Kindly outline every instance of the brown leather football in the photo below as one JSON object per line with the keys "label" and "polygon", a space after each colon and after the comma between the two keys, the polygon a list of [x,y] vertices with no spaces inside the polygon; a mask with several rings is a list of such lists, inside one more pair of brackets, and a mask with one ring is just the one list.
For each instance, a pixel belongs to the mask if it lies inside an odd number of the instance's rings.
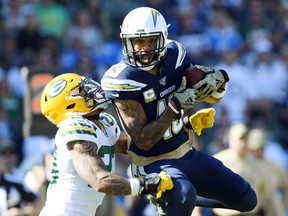
{"label": "brown leather football", "polygon": [[189,66],[191,67],[189,67],[185,70],[183,74],[186,78],[186,87],[189,88],[193,87],[193,85],[194,85],[201,80],[205,78],[205,72],[204,72],[201,70],[197,68],[192,65]]}

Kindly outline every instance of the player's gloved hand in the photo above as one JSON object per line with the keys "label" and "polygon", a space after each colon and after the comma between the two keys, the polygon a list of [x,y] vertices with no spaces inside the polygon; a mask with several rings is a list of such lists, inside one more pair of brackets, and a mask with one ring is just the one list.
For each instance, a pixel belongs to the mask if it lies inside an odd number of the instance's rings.
{"label": "player's gloved hand", "polygon": [[[197,92],[199,92],[196,89],[192,88],[186,88],[186,77],[183,77],[182,82],[177,92],[177,93],[174,94],[171,100],[172,101],[174,101],[177,107],[177,111],[179,111],[182,109],[188,109],[193,107],[196,99]],[[170,104],[169,106],[171,107]]]}
{"label": "player's gloved hand", "polygon": [[[190,124],[197,135],[200,136],[204,128],[209,128],[213,127],[214,121],[214,117],[216,112],[215,109],[211,108],[206,108],[198,111],[194,114],[190,116],[188,120],[189,120]],[[187,119],[186,120],[187,122]],[[185,123],[185,120],[184,121]]]}
{"label": "player's gloved hand", "polygon": [[[134,179],[130,179],[131,189],[131,193],[132,195],[149,194],[156,196],[160,198],[162,196],[162,192],[167,190],[171,190],[174,186],[174,185],[170,176],[169,177],[165,171],[161,171],[159,174],[155,173],[150,174],[146,176],[143,178]],[[135,180],[137,180],[140,185],[135,184]]]}
{"label": "player's gloved hand", "polygon": [[158,189],[158,192],[156,194],[156,198],[158,199],[162,197],[162,192],[165,192],[167,190],[171,190],[174,186],[173,182],[171,178],[165,171],[161,171],[159,174],[159,175],[161,179]]}
{"label": "player's gloved hand", "polygon": [[198,65],[194,65],[199,69],[200,69],[206,73],[206,77],[194,85],[193,88],[197,89],[198,91],[197,95],[196,100],[201,101],[202,101],[208,98],[213,92],[218,90],[223,84],[228,82],[229,81],[229,77],[226,71],[221,69],[222,70],[216,70],[211,68]]}

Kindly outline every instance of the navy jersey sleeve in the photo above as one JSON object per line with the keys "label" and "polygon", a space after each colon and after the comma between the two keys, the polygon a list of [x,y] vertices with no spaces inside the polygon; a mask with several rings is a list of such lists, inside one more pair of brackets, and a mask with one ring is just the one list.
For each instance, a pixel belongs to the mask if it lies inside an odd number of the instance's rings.
{"label": "navy jersey sleeve", "polygon": [[101,80],[101,84],[102,88],[108,96],[112,99],[113,99],[135,100],[140,101],[141,99],[141,94],[142,96],[141,90],[146,87],[146,84],[139,81],[137,77],[141,72],[140,70],[136,68],[130,67],[123,61],[111,67],[111,68],[106,71]]}
{"label": "navy jersey sleeve", "polygon": [[[167,50],[169,51],[170,49],[174,51],[175,53],[177,50],[178,55],[175,64],[175,69],[177,69],[178,67],[182,68],[178,71],[182,74],[180,75],[183,76],[184,71],[190,66],[191,62],[191,61],[190,57],[186,51],[186,48],[180,43],[176,41],[173,41],[173,44],[172,42],[167,45]],[[173,57],[175,55],[167,55],[172,59],[168,59],[168,61],[173,61]]]}

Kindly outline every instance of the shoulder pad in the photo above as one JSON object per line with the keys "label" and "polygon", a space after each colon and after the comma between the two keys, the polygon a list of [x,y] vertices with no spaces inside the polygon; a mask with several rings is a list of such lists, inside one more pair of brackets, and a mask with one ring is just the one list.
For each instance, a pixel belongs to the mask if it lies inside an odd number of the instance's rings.
{"label": "shoulder pad", "polygon": [[106,126],[110,126],[117,125],[117,123],[116,119],[112,115],[105,112],[101,112],[99,118],[99,119],[102,123],[108,125]]}
{"label": "shoulder pad", "polygon": [[175,68],[177,68],[182,65],[184,58],[185,60],[186,53],[187,53],[185,48],[180,42],[174,41],[174,45],[175,43],[178,50],[178,54],[176,63]]}
{"label": "shoulder pad", "polygon": [[97,128],[95,124],[88,120],[80,116],[76,116],[78,117],[72,117],[65,120],[60,123],[58,132],[59,138],[60,136],[63,141],[63,143],[68,143],[69,141],[76,140],[89,140],[93,142],[95,142],[97,135],[96,137],[96,132]]}
{"label": "shoulder pad", "polygon": [[59,127],[61,131],[65,131],[65,133],[71,131],[89,131],[90,134],[91,132],[92,131],[96,132],[96,127],[94,123],[93,123],[87,119],[80,116],[74,116],[65,120],[59,124]]}

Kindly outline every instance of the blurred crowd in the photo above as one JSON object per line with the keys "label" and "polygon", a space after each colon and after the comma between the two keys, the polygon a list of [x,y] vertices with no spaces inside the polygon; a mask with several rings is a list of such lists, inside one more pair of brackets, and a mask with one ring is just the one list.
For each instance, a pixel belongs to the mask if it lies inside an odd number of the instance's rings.
{"label": "blurred crowd", "polygon": [[[186,47],[193,63],[227,70],[230,77],[227,94],[217,106],[198,103],[194,110],[209,106],[216,108],[215,126],[203,132],[201,136],[195,138],[195,145],[210,154],[215,154],[229,147],[228,130],[233,123],[240,122],[250,129],[261,129],[265,134],[265,144],[261,144],[264,156],[288,173],[288,5],[288,1],[284,0],[139,0],[0,0],[0,160],[6,161],[12,158],[9,169],[0,163],[0,189],[6,181],[19,184],[24,181],[28,191],[19,193],[15,199],[10,200],[0,193],[0,215],[36,215],[42,204],[46,185],[49,180],[49,167],[51,163],[53,144],[52,137],[45,134],[35,137],[25,135],[24,112],[27,82],[23,78],[23,68],[40,67],[46,70],[56,70],[60,73],[75,72],[92,78],[99,81],[106,70],[122,58],[121,42],[119,36],[121,23],[124,17],[130,10],[140,6],[150,6],[160,11],[170,25],[168,38],[180,41]],[[146,199],[138,198],[131,201],[118,196],[113,201],[118,216],[151,215]],[[126,177],[129,159],[118,156],[117,172]],[[260,138],[256,136],[252,139],[258,144]],[[8,212],[12,207],[19,209]],[[279,198],[279,189],[275,186]],[[288,207],[287,199],[286,206],[282,212]]]}

